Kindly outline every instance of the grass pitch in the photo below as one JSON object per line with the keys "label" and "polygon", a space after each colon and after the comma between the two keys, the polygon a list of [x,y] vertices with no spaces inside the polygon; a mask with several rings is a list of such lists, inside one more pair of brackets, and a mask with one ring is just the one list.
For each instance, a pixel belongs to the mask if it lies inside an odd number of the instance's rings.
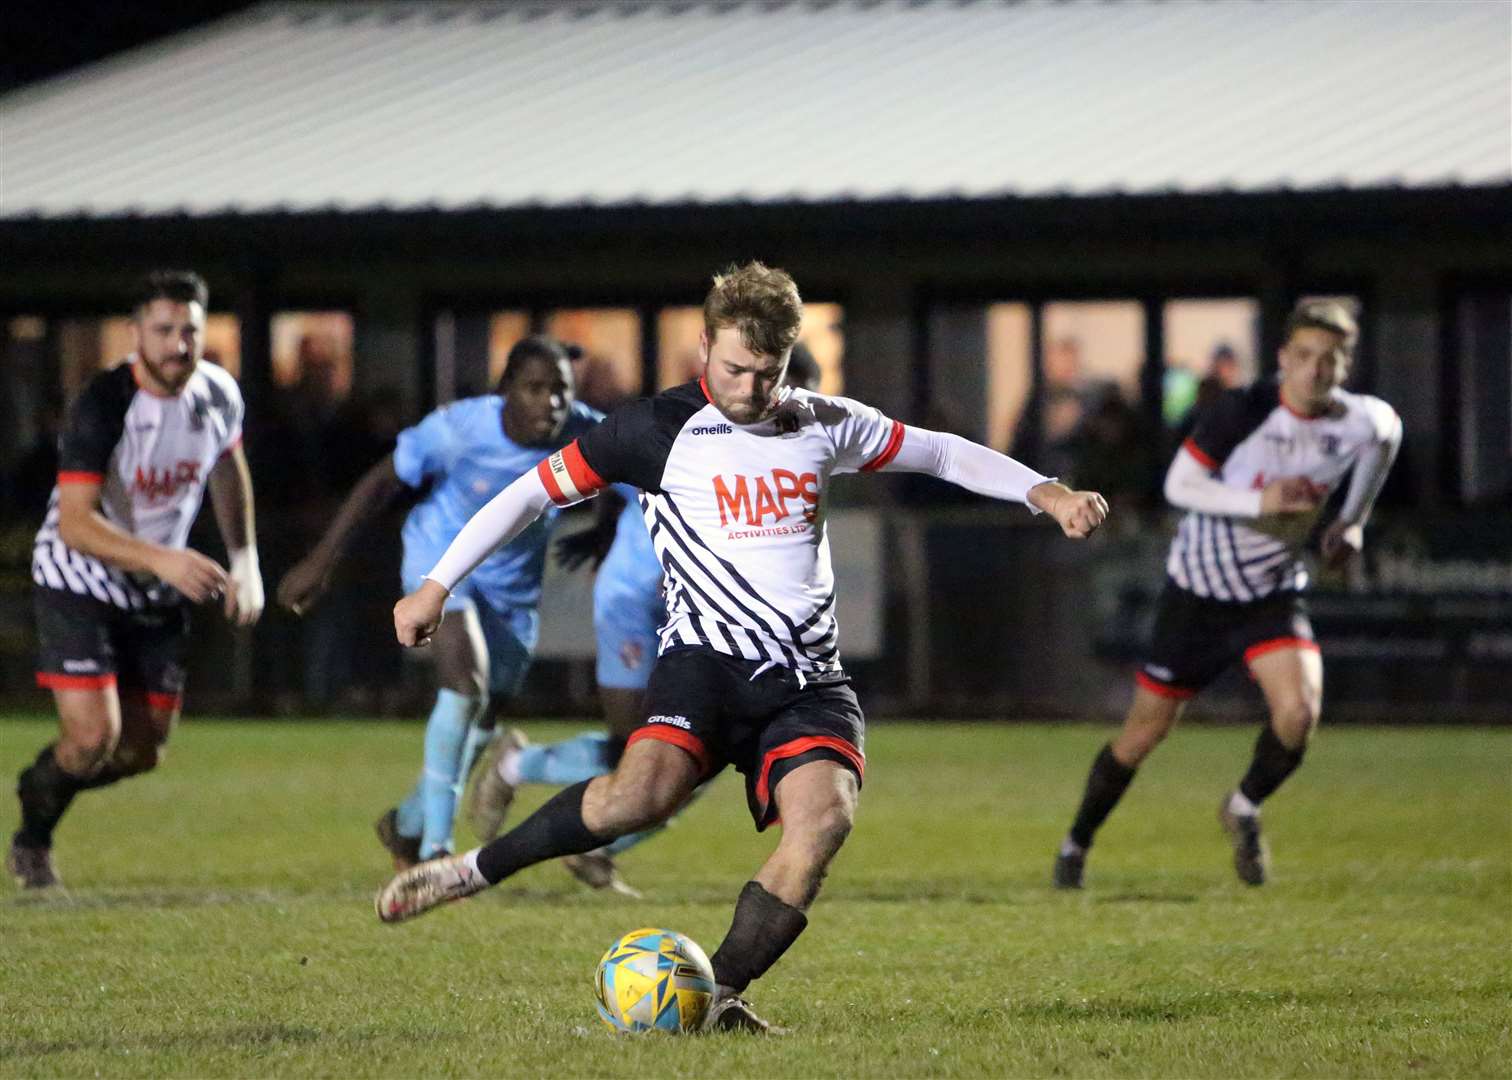
{"label": "grass pitch", "polygon": [[[877,725],[868,742],[870,772],[858,824],[799,943],[751,995],[764,1014],[797,1030],[790,1038],[616,1038],[600,1026],[591,1003],[591,972],[607,943],[637,925],[664,925],[690,934],[712,952],[725,931],[734,897],[773,843],[752,833],[737,779],[729,774],[668,833],[625,856],[625,875],[649,894],[639,903],[584,892],[556,865],[537,868],[480,897],[396,928],[378,924],[371,894],[389,875],[369,822],[414,779],[422,729],[411,723],[188,723],[158,774],[80,797],[57,839],[68,896],[39,899],[0,885],[0,1075],[11,1076],[1192,1076],[1505,1076],[1512,1057],[1512,732],[1487,730],[1324,730],[1302,770],[1266,810],[1276,869],[1270,886],[1249,890],[1234,879],[1214,810],[1247,763],[1253,729],[1181,730],[1149,763],[1099,840],[1083,895],[1056,894],[1047,885],[1052,856],[1104,731],[1087,727]],[[52,730],[35,717],[0,719],[0,773],[6,784]],[[534,724],[537,740],[578,729]],[[0,822],[12,829],[16,811],[7,790]]]}

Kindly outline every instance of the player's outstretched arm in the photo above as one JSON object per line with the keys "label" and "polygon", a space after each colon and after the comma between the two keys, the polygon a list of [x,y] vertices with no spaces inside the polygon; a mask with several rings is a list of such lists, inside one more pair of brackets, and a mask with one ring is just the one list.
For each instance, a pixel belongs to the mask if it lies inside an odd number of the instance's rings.
{"label": "player's outstretched arm", "polygon": [[975,493],[1028,505],[1035,513],[1046,512],[1055,518],[1069,538],[1085,538],[1099,527],[1109,511],[1106,501],[1097,492],[1075,491],[1005,455],[953,434],[906,426],[902,430],[902,441],[886,469],[929,473]]}
{"label": "player's outstretched arm", "polygon": [[287,572],[279,582],[277,593],[278,604],[296,615],[301,615],[316,603],[329,586],[331,577],[353,538],[398,498],[408,487],[395,471],[393,456],[388,455],[369,470],[347,496],[330,525],[310,553]]}
{"label": "player's outstretched arm", "polygon": [[494,551],[510,541],[536,520],[552,500],[536,468],[519,477],[476,513],[457,535],[419,589],[400,600],[394,610],[396,635],[401,645],[413,647],[426,644],[440,623],[445,599],[453,588]]}
{"label": "player's outstretched arm", "polygon": [[254,501],[250,474],[241,445],[236,445],[224,453],[209,474],[208,483],[214,514],[230,559],[230,587],[225,590],[224,609],[226,617],[240,626],[250,626],[259,619],[265,604],[264,589],[261,577],[256,542]]}
{"label": "player's outstretched arm", "polygon": [[74,550],[126,571],[150,573],[177,590],[193,603],[200,603],[224,595],[229,583],[226,571],[215,561],[196,551],[164,547],[133,536],[110,522],[99,510],[101,483],[93,481],[76,481],[60,485],[59,508],[59,533],[64,543]]}

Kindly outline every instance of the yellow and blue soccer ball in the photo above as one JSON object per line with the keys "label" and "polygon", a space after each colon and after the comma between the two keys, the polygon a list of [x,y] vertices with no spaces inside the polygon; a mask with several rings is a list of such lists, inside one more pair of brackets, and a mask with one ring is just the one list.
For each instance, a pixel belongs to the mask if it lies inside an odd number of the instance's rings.
{"label": "yellow and blue soccer ball", "polygon": [[604,1023],[620,1034],[659,1031],[674,1033],[696,1031],[701,1027],[715,995],[715,982],[710,962],[701,948],[687,936],[666,929],[642,928],[626,934],[611,945],[596,968],[595,985],[599,1014]]}

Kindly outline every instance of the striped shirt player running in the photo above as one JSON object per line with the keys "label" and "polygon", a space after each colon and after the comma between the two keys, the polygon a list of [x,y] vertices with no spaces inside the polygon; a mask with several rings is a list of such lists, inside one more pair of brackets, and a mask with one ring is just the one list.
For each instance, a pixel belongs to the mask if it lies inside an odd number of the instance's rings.
{"label": "striped shirt player running", "polygon": [[[161,272],[148,276],[134,307],[135,354],[91,379],[74,404],[60,439],[60,473],[32,554],[39,655],[37,683],[53,692],[60,733],[18,777],[21,823],[8,852],[7,868],[22,887],[41,888],[60,883],[51,861],[52,834],[75,795],[153,769],[181,708],[190,605],[220,600],[226,618],[243,627],[257,621],[263,606],[249,472],[240,446],[244,405],[235,380],[215,364],[202,363],[208,289],[197,274]],[[230,559],[230,571],[185,545],[207,487]]]}
{"label": "striped shirt player running", "polygon": [[1322,664],[1302,597],[1309,578],[1300,553],[1331,493],[1348,483],[1338,516],[1322,531],[1321,554],[1336,566],[1359,554],[1367,518],[1399,448],[1402,424],[1393,409],[1380,399],[1342,390],[1358,333],[1354,317],[1336,301],[1300,302],[1287,321],[1279,354],[1280,377],[1228,392],[1214,403],[1174,459],[1164,485],[1168,501],[1186,511],[1172,542],[1148,658],[1136,675],[1135,695],[1121,731],[1095,758],[1076,817],[1055,861],[1053,883],[1062,888],[1081,888],[1085,861],[1096,830],[1115,807],[1141,763],[1172,728],[1187,701],[1234,662],[1242,660],[1263,692],[1270,713],[1246,773],[1218,810],[1233,847],[1236,873],[1248,885],[1264,884],[1270,859],[1260,831],[1259,806],[1300,764],[1322,705]]}
{"label": "striped shirt player running", "polygon": [[783,834],[773,854],[739,895],[729,933],[711,958],[719,990],[709,1023],[715,1028],[768,1029],[739,995],[783,954],[801,932],[825,871],[849,832],[864,767],[862,714],[840,660],[823,496],[836,474],[890,470],[926,472],[985,495],[1022,502],[1051,514],[1069,537],[1085,537],[1103,521],[1107,506],[1098,494],[1071,490],[1000,454],[954,436],[905,426],[856,401],[781,386],[803,311],[796,286],[788,274],[753,263],[717,276],[704,304],[703,378],[625,406],[495,498],[467,525],[420,589],[398,603],[394,619],[401,644],[422,644],[435,632],[448,591],[490,550],[514,537],[545,507],[577,502],[618,481],[634,485],[664,574],[668,610],[640,724],[613,773],[564,789],[511,832],[465,855],[419,866],[391,881],[376,897],[380,919],[393,923],[486,888],[543,859],[595,848],[667,818],[700,783],[729,763],[745,775],[748,804],[758,830],[781,817]]}

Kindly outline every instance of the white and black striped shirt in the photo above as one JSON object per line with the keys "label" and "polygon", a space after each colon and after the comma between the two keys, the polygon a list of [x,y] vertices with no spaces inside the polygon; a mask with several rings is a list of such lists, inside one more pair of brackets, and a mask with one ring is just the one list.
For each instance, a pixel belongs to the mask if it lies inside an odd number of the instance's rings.
{"label": "white and black striped shirt", "polygon": [[[1388,403],[1372,396],[1335,389],[1329,408],[1319,417],[1306,417],[1289,409],[1281,399],[1278,381],[1264,380],[1246,388],[1226,392],[1208,410],[1181,449],[1226,486],[1256,492],[1280,477],[1305,477],[1330,493],[1345,482],[1367,450],[1399,434],[1400,422]],[[1192,511],[1182,518],[1168,553],[1167,574],[1177,586],[1196,595],[1226,602],[1250,602],[1279,592],[1304,590],[1310,580],[1300,553],[1317,515],[1292,518],[1285,524]]]}
{"label": "white and black striped shirt", "polygon": [[640,505],[662,568],[669,617],[661,630],[660,650],[701,645],[726,654],[819,674],[841,672],[834,580],[821,496],[832,474],[880,469],[894,459],[904,439],[904,425],[857,401],[793,390],[773,417],[754,425],[733,425],[710,401],[699,380],[623,407],[537,468],[550,497],[562,506],[589,496],[615,481],[641,488]]}
{"label": "white and black striped shirt", "polygon": [[62,485],[85,483],[100,484],[100,512],[115,525],[133,535],[165,547],[183,548],[201,504],[209,474],[221,456],[240,443],[244,405],[236,380],[218,366],[202,361],[179,394],[161,397],[140,385],[133,357],[93,377],[74,404],[60,439],[60,469],[44,521],[34,540],[32,575],[36,586],[85,595],[116,607],[130,609],[179,602],[178,592],[149,574],[131,574],[69,547],[59,534],[59,496]]}

